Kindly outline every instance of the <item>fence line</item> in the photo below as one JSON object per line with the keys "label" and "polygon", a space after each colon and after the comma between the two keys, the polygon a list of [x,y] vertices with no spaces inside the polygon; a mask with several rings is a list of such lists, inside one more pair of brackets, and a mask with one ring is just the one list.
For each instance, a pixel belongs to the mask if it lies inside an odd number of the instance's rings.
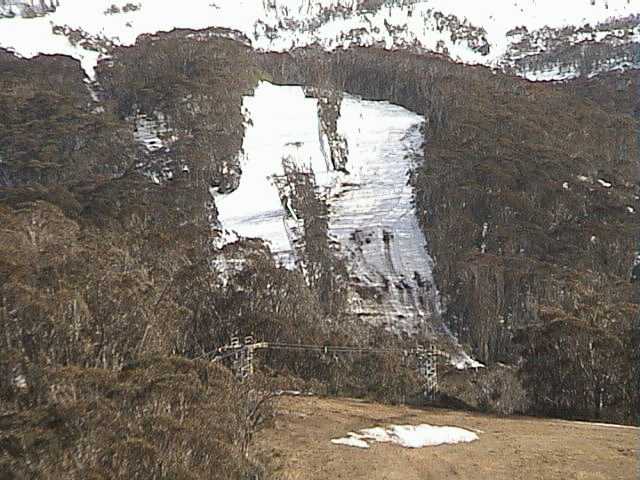
{"label": "fence line", "polygon": [[212,357],[211,361],[216,362],[231,359],[231,367],[237,379],[242,381],[252,374],[254,370],[253,360],[255,351],[259,349],[266,350],[283,350],[304,352],[329,353],[391,353],[416,356],[417,362],[417,371],[425,378],[424,393],[426,398],[433,399],[438,393],[437,357],[451,358],[448,354],[438,349],[433,345],[426,347],[418,346],[410,349],[394,348],[378,348],[351,346],[300,344],[277,342],[256,342],[252,336],[246,336],[241,343],[240,337],[233,337],[230,343],[213,351],[206,353],[197,358]]}

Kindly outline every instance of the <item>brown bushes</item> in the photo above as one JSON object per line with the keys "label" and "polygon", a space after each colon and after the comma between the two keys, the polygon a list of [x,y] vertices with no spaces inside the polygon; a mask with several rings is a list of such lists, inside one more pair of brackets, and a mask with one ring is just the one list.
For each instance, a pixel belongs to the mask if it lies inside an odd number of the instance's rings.
{"label": "brown bushes", "polygon": [[[28,410],[6,412],[0,417],[3,427],[0,436],[0,469],[10,478],[31,478],[34,474],[41,478],[194,478],[241,479],[254,468],[247,454],[247,446],[253,432],[269,419],[268,397],[256,397],[260,390],[254,385],[238,385],[225,370],[208,363],[172,358],[150,357],[118,373],[74,367],[46,369],[46,382],[39,386],[41,401]],[[32,395],[36,386],[30,383],[26,395]]]}
{"label": "brown bushes", "polygon": [[[42,71],[25,73],[33,64],[19,61],[15,70],[1,80],[12,85],[1,99],[15,112],[21,99],[34,99],[33,118],[16,115],[2,117],[10,134],[1,137],[0,154],[11,178],[0,189],[0,423],[0,468],[13,478],[52,477],[75,478],[244,478],[251,472],[266,478],[266,472],[249,453],[252,434],[267,420],[269,384],[238,386],[227,374],[208,364],[192,360],[227,342],[232,333],[254,334],[258,339],[296,343],[365,344],[379,345],[396,341],[384,334],[365,331],[341,318],[341,290],[335,286],[337,266],[321,262],[328,248],[325,244],[309,245],[316,280],[307,284],[300,274],[276,267],[267,250],[257,242],[244,242],[224,250],[238,249],[246,264],[225,283],[210,266],[220,252],[213,251],[205,202],[212,180],[237,153],[242,140],[241,97],[257,78],[251,71],[236,72],[233,68],[247,66],[244,48],[225,40],[188,46],[185,39],[169,38],[157,45],[150,40],[137,48],[113,52],[119,61],[110,69],[103,65],[102,113],[85,106],[89,95],[53,82],[60,102],[53,102]],[[329,358],[320,354],[268,353],[258,359],[265,371],[285,372],[322,393],[345,393],[401,401],[418,389],[418,380],[391,358],[379,356]],[[123,116],[138,108],[165,110],[173,129],[185,140],[167,155],[184,155],[189,162],[190,174],[156,186],[136,164],[147,159],[133,144],[132,127]],[[33,175],[18,153],[30,141],[36,159],[50,138],[56,148],[50,148],[51,174]],[[64,147],[77,142],[81,131],[89,137],[79,152],[86,161],[76,170],[76,156],[66,157]],[[162,51],[176,69],[160,69],[144,55]],[[314,217],[321,206],[311,201],[300,206],[322,232],[322,216]],[[165,82],[176,83],[169,96],[157,90]],[[193,54],[185,64],[174,61],[181,53]],[[29,131],[33,124],[44,125],[42,133]],[[325,321],[324,308],[328,306],[333,321]],[[181,102],[193,93],[194,102]]]}
{"label": "brown bushes", "polygon": [[441,381],[441,386],[443,393],[462,402],[466,405],[482,411],[494,412],[503,415],[512,415],[530,411],[529,393],[524,387],[517,368],[501,364],[497,364],[485,369],[481,369],[477,371],[457,372],[450,372],[444,375]]}

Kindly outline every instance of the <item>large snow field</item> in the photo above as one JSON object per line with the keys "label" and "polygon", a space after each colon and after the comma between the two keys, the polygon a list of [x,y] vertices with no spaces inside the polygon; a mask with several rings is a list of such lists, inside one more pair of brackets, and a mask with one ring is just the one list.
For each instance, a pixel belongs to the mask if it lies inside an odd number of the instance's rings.
{"label": "large snow field", "polygon": [[[346,95],[342,101],[336,131],[347,143],[347,160],[344,170],[337,171],[332,168],[327,133],[322,131],[317,99],[305,96],[304,90],[297,86],[279,86],[262,81],[251,96],[245,97],[243,103],[246,119],[239,187],[229,194],[214,194],[222,243],[234,242],[238,237],[261,239],[266,242],[277,260],[289,268],[305,268],[300,262],[304,219],[298,219],[292,205],[293,189],[282,184],[283,162],[293,163],[302,171],[313,173],[316,184],[316,194],[328,207],[328,236],[335,255],[345,261],[350,277],[349,284],[351,313],[371,323],[401,333],[421,333],[450,340],[457,343],[440,317],[440,298],[432,275],[433,261],[429,254],[427,242],[416,216],[413,187],[409,183],[411,172],[424,157],[422,151],[424,118],[389,102],[370,101]],[[459,369],[483,367],[459,348],[449,360]]]}
{"label": "large snow field", "polygon": [[316,98],[305,97],[302,87],[276,86],[263,81],[252,96],[245,98],[244,104],[247,114],[247,126],[243,145],[242,174],[238,189],[229,194],[215,196],[219,220],[228,242],[239,236],[264,239],[279,258],[290,255],[286,264],[293,265],[296,257],[290,220],[296,214],[288,208],[290,200],[274,183],[274,177],[284,175],[283,160],[292,161],[301,168],[314,173],[319,194],[329,206],[328,235],[336,246],[337,254],[346,260],[353,283],[376,290],[379,300],[359,298],[353,304],[354,312],[368,317],[372,322],[405,331],[417,331],[431,313],[439,313],[438,294],[433,281],[432,270],[433,263],[427,250],[427,243],[416,218],[409,175],[416,159],[422,158],[422,117],[396,105],[347,97],[343,99],[337,132],[345,138],[348,146],[347,173],[332,170],[326,136],[320,129]]}
{"label": "large snow field", "polygon": [[413,189],[409,182],[410,172],[422,158],[422,117],[401,107],[385,102],[366,101],[348,96],[343,102],[338,125],[338,132],[345,137],[348,147],[347,175],[342,176],[329,195],[331,235],[338,240],[343,256],[348,259],[353,274],[359,284],[376,289],[384,298],[382,310],[377,300],[365,298],[357,307],[363,314],[383,319],[387,326],[401,326],[404,331],[421,326],[423,319],[431,315],[441,313],[432,273],[433,263],[427,249],[427,242],[416,218]]}
{"label": "large snow field", "polygon": [[253,95],[245,97],[243,104],[247,118],[241,163],[242,173],[238,189],[229,194],[217,195],[215,199],[219,221],[227,237],[232,240],[236,235],[249,238],[259,238],[268,242],[273,253],[280,256],[284,254],[295,255],[286,225],[286,213],[273,177],[284,175],[283,160],[290,159],[302,167],[311,167],[319,173],[327,171],[324,158],[321,152],[316,100],[305,96],[302,88],[293,86],[278,86],[262,81]]}

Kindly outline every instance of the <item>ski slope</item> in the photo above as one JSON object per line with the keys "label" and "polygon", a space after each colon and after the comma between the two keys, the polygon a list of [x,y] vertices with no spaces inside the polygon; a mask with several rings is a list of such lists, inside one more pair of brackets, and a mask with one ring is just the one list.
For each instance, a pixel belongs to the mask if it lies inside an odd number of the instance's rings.
{"label": "ski slope", "polygon": [[[442,321],[439,295],[433,277],[433,264],[424,234],[417,221],[413,189],[409,182],[410,172],[422,158],[422,117],[399,106],[347,96],[342,101],[337,127],[339,135],[346,140],[347,154],[346,168],[335,170],[329,157],[328,136],[319,122],[318,99],[306,95],[300,86],[278,86],[262,81],[251,96],[245,97],[243,105],[247,119],[241,166],[243,171],[238,188],[230,193],[214,194],[223,243],[231,243],[240,237],[261,239],[269,245],[274,256],[287,267],[304,269],[303,256],[305,219],[298,217],[292,206],[295,202],[293,186],[282,183],[285,176],[283,162],[294,163],[301,171],[313,173],[315,193],[328,207],[327,235],[336,256],[345,261],[349,275],[350,312],[370,323],[398,332],[413,334],[422,333],[457,343]],[[459,368],[482,366],[460,351],[452,354],[452,362]]]}
{"label": "ski slope", "polygon": [[238,188],[233,193],[215,196],[219,222],[228,242],[240,237],[264,239],[269,245],[273,253],[287,265],[295,265],[297,256],[295,241],[302,236],[294,231],[305,227],[290,207],[292,200],[274,180],[284,175],[283,160],[292,161],[302,170],[313,172],[320,196],[328,203],[328,236],[337,247],[337,254],[347,261],[353,283],[376,293],[374,298],[361,298],[354,302],[354,312],[388,327],[414,332],[422,327],[426,318],[441,313],[432,273],[433,262],[428,253],[426,240],[418,224],[413,203],[413,191],[408,181],[415,160],[421,158],[423,118],[401,107],[384,102],[365,101],[351,96],[343,100],[337,130],[346,140],[348,147],[346,171],[334,171],[328,158],[327,135],[320,130],[316,98],[305,97],[302,87],[278,86],[263,81],[252,96],[245,98],[244,105],[249,119],[243,145],[242,174]]}

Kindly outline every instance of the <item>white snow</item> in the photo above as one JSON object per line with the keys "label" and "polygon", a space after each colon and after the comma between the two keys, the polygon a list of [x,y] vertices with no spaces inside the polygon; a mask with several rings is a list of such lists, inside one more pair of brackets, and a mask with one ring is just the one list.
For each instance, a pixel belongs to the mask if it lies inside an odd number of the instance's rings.
{"label": "white snow", "polygon": [[[350,290],[351,313],[364,317],[369,322],[397,331],[411,333],[421,332],[452,337],[446,326],[431,314],[440,312],[439,296],[432,274],[433,261],[429,255],[425,238],[417,220],[409,174],[415,162],[422,159],[422,117],[399,106],[347,96],[343,100],[337,130],[348,145],[346,171],[335,171],[330,160],[327,136],[320,126],[316,99],[305,96],[302,87],[275,85],[262,81],[251,96],[247,96],[243,103],[247,120],[243,145],[242,172],[238,188],[229,194],[214,194],[222,236],[222,245],[242,237],[263,239],[269,245],[274,256],[289,268],[304,267],[299,261],[300,239],[304,230],[304,219],[297,219],[291,207],[291,188],[282,185],[283,158],[314,174],[320,196],[328,205],[328,234],[337,256],[344,259],[350,276],[349,287],[365,287],[376,293],[376,298],[363,297]],[[465,353],[460,351],[451,356],[450,361],[458,369],[483,367]],[[280,178],[279,187],[273,181]]]}
{"label": "white snow", "polygon": [[382,427],[372,427],[374,428],[362,429],[357,433],[349,432],[348,436],[355,436],[364,440],[368,440],[373,441],[380,443],[387,443],[392,442],[392,438],[388,430]]}
{"label": "white snow", "polygon": [[167,147],[167,143],[161,138],[169,132],[164,115],[160,112],[154,112],[153,116],[138,114],[135,118],[134,139],[148,151],[153,152],[160,150]]}
{"label": "white snow", "polygon": [[479,439],[478,435],[471,431],[457,427],[443,426],[434,426],[426,424],[419,425],[392,425],[386,428],[378,427],[360,430],[356,433],[350,431],[346,437],[331,440],[332,443],[363,448],[369,448],[369,442],[392,443],[407,448],[418,448],[448,444],[468,443]]}
{"label": "white snow", "polygon": [[[116,44],[131,45],[140,34],[186,28],[224,27],[242,32],[259,49],[281,51],[317,43],[327,49],[342,48],[354,43],[362,45],[381,44],[388,48],[415,46],[431,51],[447,52],[452,59],[468,63],[499,66],[518,35],[506,35],[512,28],[526,26],[530,32],[546,26],[552,27],[594,25],[613,17],[623,17],[640,13],[640,6],[636,0],[496,0],[481,2],[474,0],[419,0],[401,3],[397,2],[374,11],[363,11],[358,0],[206,0],[183,0],[179,3],[151,0],[138,0],[139,10],[109,14],[104,13],[112,5],[122,8],[128,2],[124,0],[60,0],[60,5],[54,12],[35,18],[0,18],[0,46],[13,50],[22,56],[29,57],[42,53],[70,55],[80,60],[88,75],[92,77],[95,64],[103,54],[80,45],[72,45],[66,36],[53,34],[52,26],[66,26],[84,31],[94,39],[105,39]],[[568,71],[550,69],[542,72],[525,72],[525,76],[539,80],[575,77],[575,69]],[[452,32],[442,24],[442,16],[455,15],[461,20],[456,29],[463,33],[476,32],[475,37],[470,39]],[[640,30],[623,38],[621,32],[613,30],[612,34],[628,42],[640,40]],[[491,52],[480,53],[477,46],[487,41]],[[571,42],[587,40],[586,34],[578,33]],[[588,39],[601,40],[608,32],[599,32]],[[327,9],[332,9],[332,15],[323,15]],[[617,63],[603,68],[618,68]]]}
{"label": "white snow", "polygon": [[28,385],[26,379],[25,375],[20,374],[14,377],[13,382],[14,386],[19,389],[26,389]]}
{"label": "white snow", "polygon": [[303,395],[312,396],[314,392],[309,392],[303,393],[302,391],[298,390],[277,390],[272,393],[277,396],[299,396]]}
{"label": "white snow", "polygon": [[277,189],[271,178],[284,174],[282,163],[284,158],[290,158],[300,165],[318,164],[325,169],[318,136],[317,104],[315,99],[306,98],[301,87],[280,87],[262,81],[253,95],[245,97],[243,107],[251,121],[247,123],[243,145],[242,170],[239,187],[229,195],[216,195],[215,200],[221,225],[228,233],[235,232],[242,237],[263,239],[268,242],[273,253],[280,256],[293,255],[293,249],[285,220],[286,214]]}
{"label": "white snow", "polygon": [[451,363],[457,370],[474,369],[484,368],[485,365],[470,357],[465,352],[461,352],[456,356],[451,359]]}
{"label": "white snow", "polygon": [[331,439],[331,443],[335,444],[367,449],[369,448],[369,444],[363,440],[353,437],[343,437],[345,438]]}
{"label": "white snow", "polygon": [[602,179],[598,179],[597,181],[602,187],[606,188],[610,188],[612,187],[612,183]]}
{"label": "white snow", "polygon": [[243,148],[242,173],[238,190],[215,198],[221,226],[229,240],[235,239],[234,233],[242,237],[261,238],[268,242],[273,252],[287,264],[293,266],[296,256],[294,240],[300,236],[296,231],[305,227],[288,208],[290,199],[274,185],[273,178],[284,174],[282,162],[286,159],[315,174],[316,181],[329,207],[329,238],[337,243],[338,255],[346,259],[353,281],[377,290],[383,297],[382,303],[372,299],[354,298],[353,312],[370,317],[372,321],[405,331],[417,331],[431,313],[439,313],[440,305],[432,274],[433,262],[428,253],[426,241],[417,220],[408,174],[416,158],[421,158],[422,135],[420,131],[423,118],[399,106],[347,97],[343,101],[337,131],[346,139],[348,147],[347,173],[334,171],[328,158],[327,140],[319,125],[316,98],[306,98],[301,87],[277,86],[262,81],[252,97],[245,97],[244,106],[251,121],[247,123]]}
{"label": "white snow", "polygon": [[346,97],[343,102],[337,130],[346,139],[348,147],[347,175],[340,176],[328,195],[330,210],[329,230],[331,236],[339,242],[341,254],[349,260],[352,274],[360,285],[377,288],[383,295],[384,312],[380,311],[380,304],[375,299],[365,299],[353,308],[365,315],[384,316],[386,325],[403,326],[405,330],[417,329],[424,319],[440,312],[439,298],[432,275],[433,262],[428,253],[426,240],[418,222],[414,205],[413,189],[409,183],[409,173],[423,157],[422,150],[423,136],[421,129],[424,118],[401,107],[384,102],[365,101],[352,97]]}

